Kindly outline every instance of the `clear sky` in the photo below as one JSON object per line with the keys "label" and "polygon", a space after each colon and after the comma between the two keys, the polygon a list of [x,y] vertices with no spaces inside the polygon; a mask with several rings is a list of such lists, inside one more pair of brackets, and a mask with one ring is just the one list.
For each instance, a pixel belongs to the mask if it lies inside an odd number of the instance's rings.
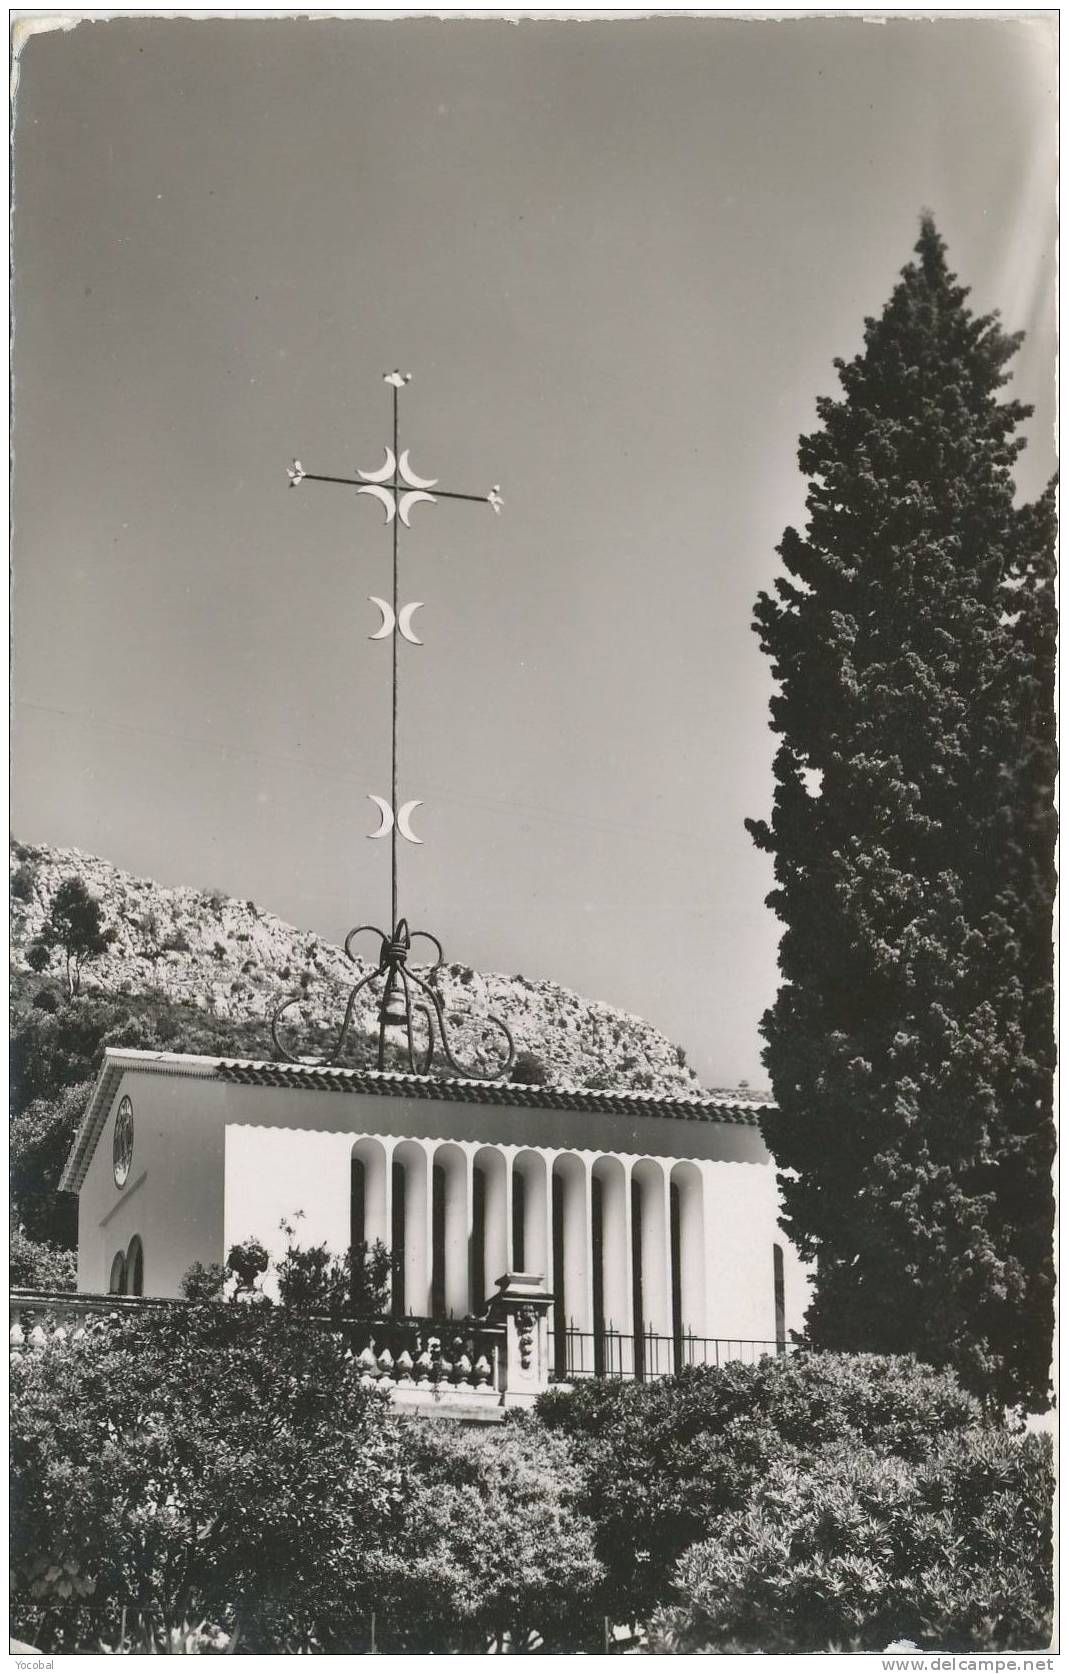
{"label": "clear sky", "polygon": [[831,359],[859,348],[863,316],[880,311],[930,206],[975,305],[1028,332],[1012,391],[1037,405],[1018,482],[1030,498],[1053,469],[1056,21],[1044,18],[536,21],[115,19],[33,38],[22,54],[15,127],[13,827],[22,840],[76,845],[164,883],[224,888],[330,937],[389,915],[389,843],[364,840],[378,820],[366,793],[389,796],[389,644],[368,641],[380,618],[366,595],[390,593],[390,547],[379,506],[340,487],[287,488],[286,465],[342,475],[379,466],[391,431],[387,369],[412,371],[401,420],[415,471],[464,492],[503,487],[505,511],[444,501],[416,507],[401,547],[401,598],[423,600],[421,648],[402,645],[400,799],[424,799],[412,822],[424,846],[401,845],[401,908],[462,963],[559,982],[644,1015],[681,1043],[708,1082],[763,1081],[756,1024],[775,991],[777,924],[763,904],[771,872],[742,827],[770,805],[769,674],[749,624],[755,594],[773,578],[781,529],[804,514],[796,441],[835,382]]}

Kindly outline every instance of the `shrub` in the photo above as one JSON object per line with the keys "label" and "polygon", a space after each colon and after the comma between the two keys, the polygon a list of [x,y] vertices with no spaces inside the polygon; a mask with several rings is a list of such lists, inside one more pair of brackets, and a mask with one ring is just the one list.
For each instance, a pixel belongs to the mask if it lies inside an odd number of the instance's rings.
{"label": "shrub", "polygon": [[10,890],[13,899],[23,902],[28,902],[34,898],[37,868],[27,862],[22,862],[11,877]]}
{"label": "shrub", "polygon": [[36,1009],[49,1013],[54,1013],[59,1010],[61,1003],[60,997],[54,989],[46,986],[41,988],[34,996],[32,1003]]}
{"label": "shrub", "polygon": [[406,1461],[413,1481],[400,1548],[404,1558],[386,1568],[380,1593],[383,1650],[483,1654],[491,1650],[560,1652],[599,1649],[602,1623],[596,1608],[601,1571],[593,1550],[593,1526],[573,1506],[580,1475],[567,1442],[516,1416],[500,1427],[465,1432],[448,1424],[412,1425]]}
{"label": "shrub", "polygon": [[916,1464],[924,1459],[947,1433],[977,1425],[978,1404],[960,1389],[952,1375],[922,1366],[910,1358],[801,1353],[762,1360],[758,1365],[692,1369],[649,1384],[584,1381],[572,1393],[550,1392],[537,1403],[541,1422],[579,1442],[585,1482],[579,1504],[595,1521],[597,1551],[607,1571],[606,1610],[620,1620],[641,1619],[667,1597],[674,1563],[689,1546],[709,1535],[722,1515],[745,1507],[756,1482],[784,1458],[805,1469],[826,1449],[841,1443],[860,1444]]}
{"label": "shrub", "polygon": [[517,1052],[508,1080],[514,1083],[530,1085],[545,1085],[549,1078],[545,1064],[537,1055],[525,1048]]}
{"label": "shrub", "polygon": [[9,1132],[9,1160],[12,1206],[26,1233],[34,1240],[70,1246],[76,1241],[77,1215],[75,1200],[57,1193],[59,1179],[91,1094],[92,1084],[87,1080],[65,1090],[56,1099],[40,1099],[12,1117]]}
{"label": "shrub", "polygon": [[677,1565],[674,1586],[682,1601],[658,1613],[652,1624],[651,1650],[671,1653],[876,1651],[901,1638],[929,1651],[1044,1649],[1050,1644],[1053,1596],[1051,1518],[1053,1475],[1049,1439],[978,1429],[945,1438],[919,1467],[848,1441],[837,1444],[803,1473],[789,1460],[777,1461],[744,1508],[725,1514],[712,1537],[691,1548]]}
{"label": "shrub", "polygon": [[[374,1568],[399,1527],[404,1496],[400,1428],[377,1395],[363,1389],[341,1342],[281,1309],[257,1304],[174,1305],[96,1321],[76,1344],[52,1341],[13,1360],[11,1525],[13,1630],[44,1650],[74,1650],[119,1641],[123,1608],[147,1620],[142,1650],[162,1649],[204,1622],[224,1628],[257,1651],[339,1650],[335,1626],[373,1604]],[[95,1608],[89,1616],[76,1593],[91,1591]]]}
{"label": "shrub", "polygon": [[14,1228],[9,1236],[9,1281],[12,1286],[49,1291],[73,1291],[76,1287],[76,1255],[73,1250],[61,1248],[51,1242],[37,1242],[28,1237],[21,1228]]}
{"label": "shrub", "polygon": [[302,1248],[293,1243],[292,1238],[286,1254],[277,1265],[279,1299],[285,1305],[294,1309],[326,1314],[340,1318],[373,1318],[383,1316],[388,1310],[389,1282],[392,1270],[392,1255],[381,1242],[352,1246],[344,1256],[334,1255],[325,1244]]}

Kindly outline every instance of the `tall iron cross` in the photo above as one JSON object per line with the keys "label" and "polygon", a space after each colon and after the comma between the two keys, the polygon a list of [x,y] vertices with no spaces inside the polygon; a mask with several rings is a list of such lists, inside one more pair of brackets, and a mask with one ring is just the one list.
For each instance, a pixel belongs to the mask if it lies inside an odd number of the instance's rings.
{"label": "tall iron cross", "polygon": [[397,643],[399,636],[415,646],[423,643],[413,632],[412,619],[422,600],[399,605],[399,526],[411,528],[410,513],[419,502],[433,503],[441,498],[488,504],[499,514],[503,501],[497,484],[485,495],[470,494],[439,488],[437,479],[421,478],[411,467],[408,448],[400,449],[399,394],[412,377],[396,370],[384,375],[384,382],[392,388],[393,445],[385,447],[384,466],[372,471],[358,471],[355,479],[306,471],[297,458],[288,470],[291,488],[307,481],[355,486],[357,493],[376,499],[384,508],[386,525],[392,529],[392,602],[369,595],[382,614],[382,623],[369,639],[392,639],[391,795],[389,803],[381,797],[369,795],[381,815],[379,829],[367,835],[372,839],[391,836],[391,927],[398,927],[397,835],[416,845],[423,841],[411,830],[411,816],[422,800],[411,800],[398,807],[398,666]]}
{"label": "tall iron cross", "polygon": [[[368,988],[381,989],[378,1005],[378,1069],[385,1068],[387,1030],[402,1031],[404,1055],[412,1072],[428,1073],[437,1048],[455,1073],[489,1080],[509,1073],[515,1058],[515,1045],[505,1022],[488,1012],[480,1028],[496,1034],[503,1047],[493,1068],[466,1065],[458,1058],[450,1034],[450,1019],[458,1014],[452,1005],[448,1015],[435,979],[445,960],[439,938],[424,930],[411,931],[406,920],[398,916],[397,836],[420,844],[409,822],[420,800],[398,803],[398,638],[420,646],[411,622],[422,601],[399,604],[399,527],[411,528],[410,515],[415,505],[444,498],[488,504],[498,513],[503,502],[497,486],[483,496],[439,488],[437,480],[418,477],[410,464],[408,450],[400,447],[399,394],[411,377],[396,370],[383,376],[392,389],[393,439],[381,468],[348,478],[308,472],[297,459],[288,471],[291,488],[307,480],[345,485],[378,501],[384,509],[386,525],[392,528],[392,601],[369,595],[381,612],[382,622],[370,639],[392,638],[391,798],[369,797],[380,812],[380,825],[370,838],[391,838],[391,913],[388,931],[366,923],[351,930],[343,943],[346,956],[356,964],[353,942],[366,931],[379,937],[378,965],[359,977],[351,989],[331,1057],[295,1060],[279,1031],[286,1013],[303,1002],[303,991],[285,996],[271,1017],[272,1036],[281,1058],[308,1063],[342,1063],[359,995]],[[436,956],[433,966],[416,971],[407,964],[413,941],[421,938],[432,945]]]}

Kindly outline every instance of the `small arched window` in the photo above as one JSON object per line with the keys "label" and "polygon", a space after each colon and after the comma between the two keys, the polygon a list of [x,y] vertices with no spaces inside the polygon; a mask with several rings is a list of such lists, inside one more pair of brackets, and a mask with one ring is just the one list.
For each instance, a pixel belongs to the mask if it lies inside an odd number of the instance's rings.
{"label": "small arched window", "polygon": [[115,1254],[112,1265],[108,1288],[110,1294],[123,1294],[125,1287],[126,1263],[123,1252],[119,1251]]}
{"label": "small arched window", "polygon": [[126,1257],[125,1287],[126,1293],[135,1296],[143,1296],[143,1246],[139,1235],[135,1235],[131,1240]]}

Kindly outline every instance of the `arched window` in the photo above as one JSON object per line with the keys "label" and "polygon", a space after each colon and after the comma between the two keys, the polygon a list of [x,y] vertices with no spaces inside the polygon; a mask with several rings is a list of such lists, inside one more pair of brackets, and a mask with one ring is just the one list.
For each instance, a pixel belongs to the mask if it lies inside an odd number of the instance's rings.
{"label": "arched window", "polygon": [[515,1271],[526,1271],[526,1177],[520,1170],[514,1168],[513,1177],[512,1254],[512,1264]]}
{"label": "arched window", "polygon": [[431,1311],[433,1317],[438,1320],[444,1320],[446,1311],[445,1264],[446,1190],[445,1168],[440,1164],[435,1163],[432,1172],[432,1266]]}
{"label": "arched window", "polygon": [[125,1288],[128,1295],[143,1296],[143,1248],[140,1236],[136,1235],[131,1239],[126,1258]]}
{"label": "arched window", "polygon": [[359,1248],[366,1240],[366,1169],[364,1161],[354,1154],[351,1160],[350,1200],[350,1244],[352,1248]]}
{"label": "arched window", "polygon": [[404,1316],[407,1307],[406,1292],[406,1222],[407,1178],[405,1166],[395,1158],[392,1164],[392,1212],[391,1249],[394,1265],[393,1273],[392,1312],[398,1316]]}
{"label": "arched window", "polygon": [[111,1270],[108,1289],[110,1294],[123,1294],[125,1290],[126,1260],[121,1250],[114,1255]]}

